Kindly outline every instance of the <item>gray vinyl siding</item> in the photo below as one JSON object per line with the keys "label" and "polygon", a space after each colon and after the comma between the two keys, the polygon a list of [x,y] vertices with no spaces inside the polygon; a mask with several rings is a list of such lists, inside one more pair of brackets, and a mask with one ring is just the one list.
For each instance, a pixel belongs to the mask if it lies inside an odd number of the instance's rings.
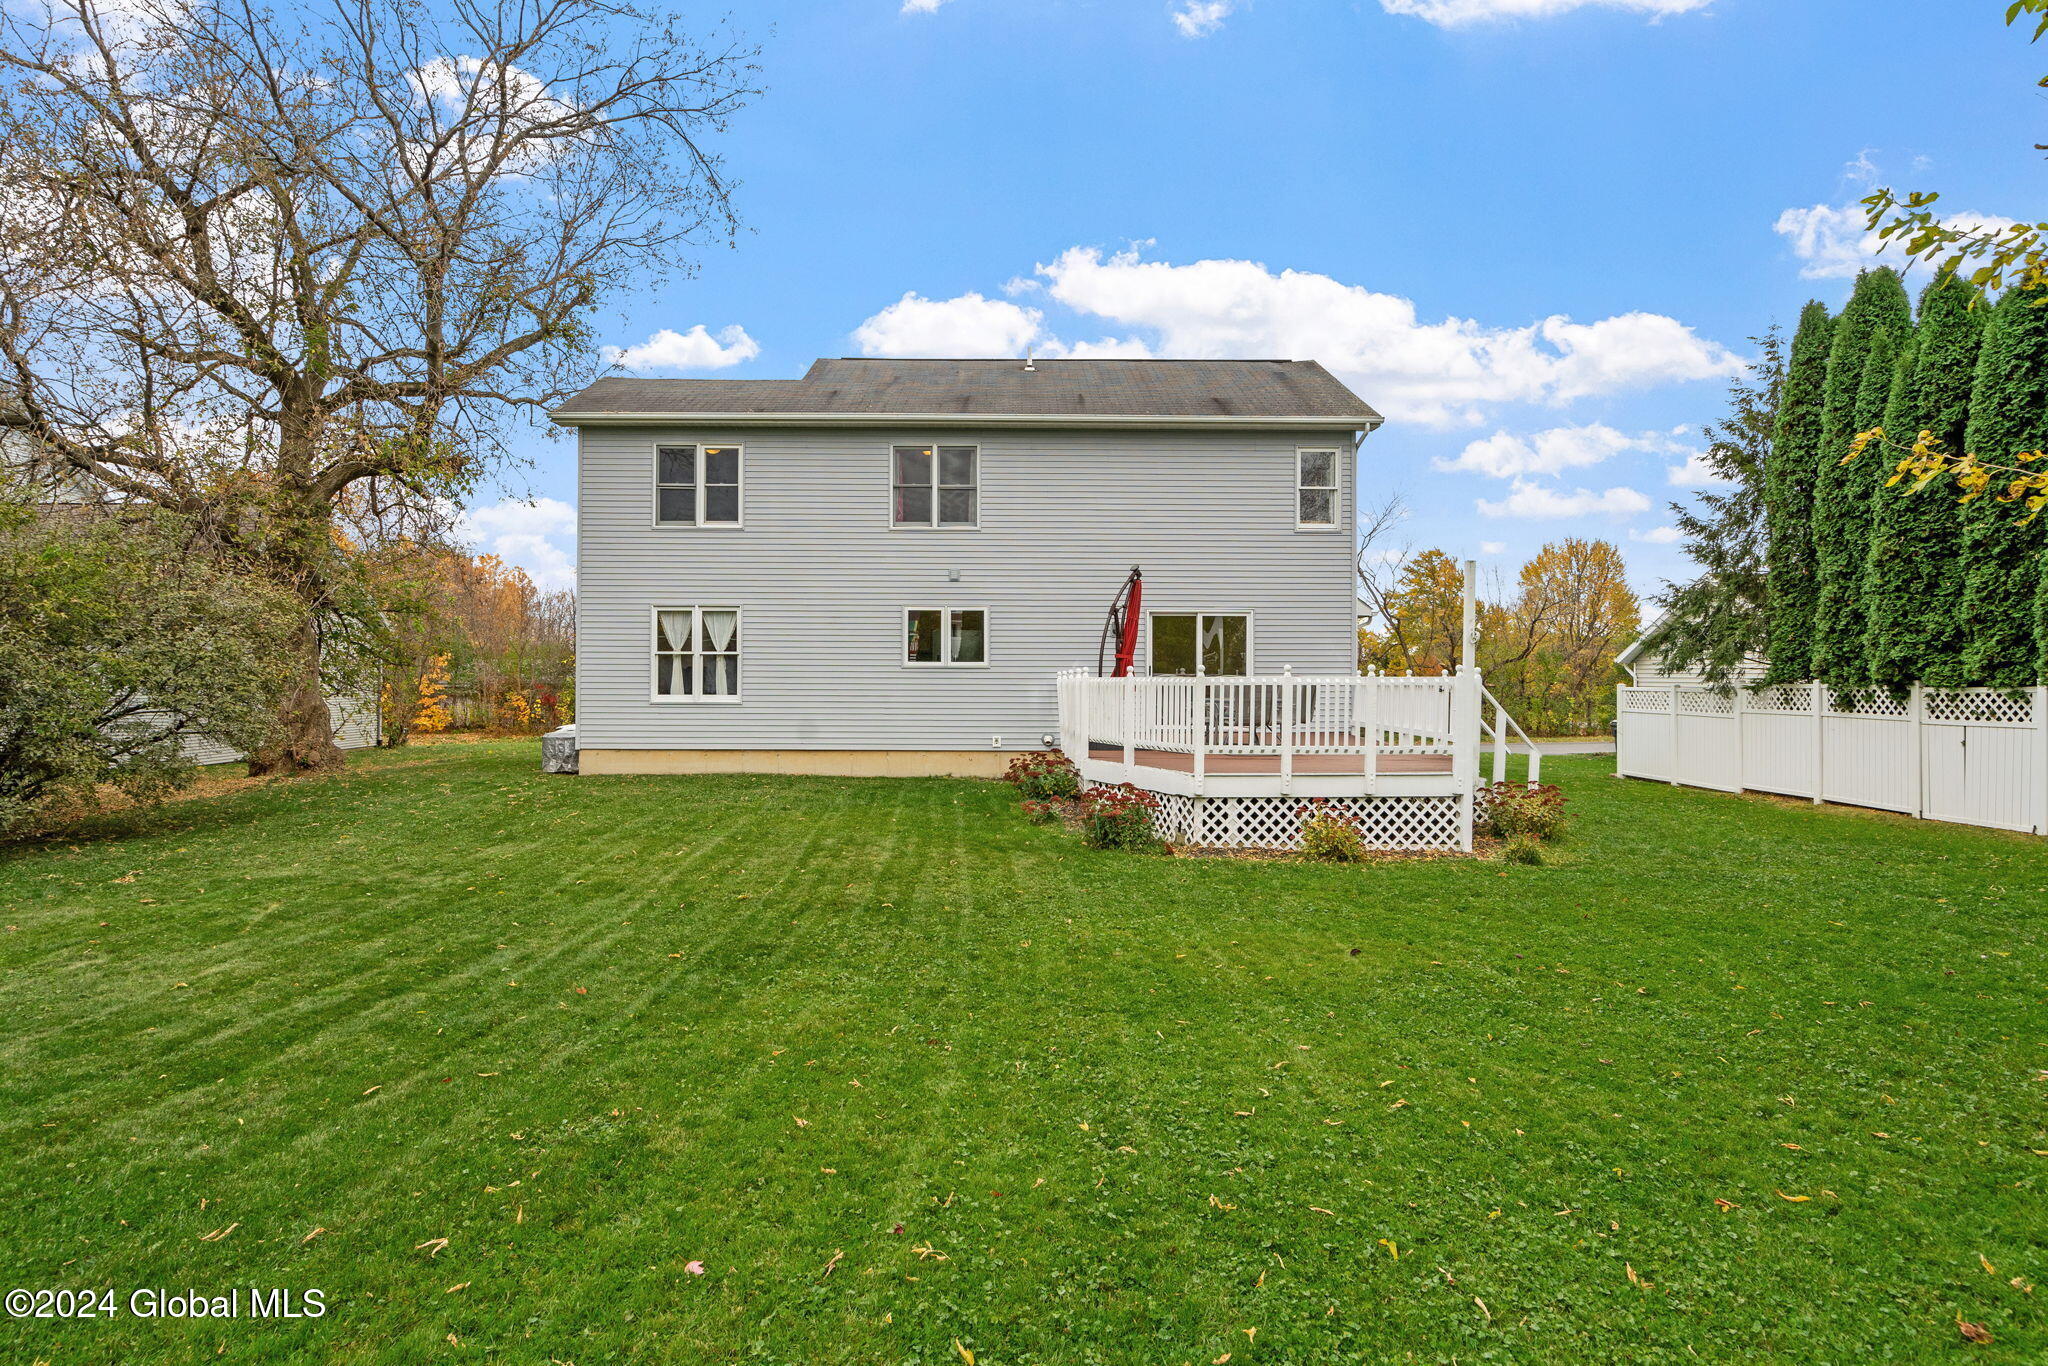
{"label": "gray vinyl siding", "polygon": [[[337,747],[345,751],[376,746],[379,740],[379,702],[373,695],[352,698],[329,697],[328,705]],[[182,749],[197,764],[206,765],[241,761],[247,757],[244,753],[210,736],[192,733],[182,738]]]}
{"label": "gray vinyl siding", "polygon": [[[1143,565],[1146,611],[1250,613],[1254,671],[1352,674],[1356,668],[1354,564],[1355,447],[1351,430],[1198,432],[907,428],[901,431],[791,428],[731,430],[586,426],[580,429],[577,729],[582,749],[942,749],[1035,748],[1056,723],[1055,671],[1094,664],[1105,615],[1129,568]],[[740,608],[741,701],[651,701],[651,611],[685,605]],[[653,447],[666,441],[743,446],[743,529],[654,527],[651,514]],[[892,529],[890,447],[898,443],[976,444],[980,449],[979,529]],[[906,668],[902,661],[905,608],[986,608],[987,668]],[[1295,529],[1296,450],[1336,447],[1341,478],[1335,530]],[[1149,620],[1138,647],[1141,671],[1149,653]]]}

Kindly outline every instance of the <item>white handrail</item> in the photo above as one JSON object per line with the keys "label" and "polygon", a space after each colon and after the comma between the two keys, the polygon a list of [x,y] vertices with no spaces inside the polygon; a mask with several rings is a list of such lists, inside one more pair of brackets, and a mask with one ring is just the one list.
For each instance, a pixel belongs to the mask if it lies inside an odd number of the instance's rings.
{"label": "white handrail", "polygon": [[1540,749],[1521,726],[1493,695],[1481,685],[1484,699],[1493,705],[1495,722],[1487,728],[1494,738],[1493,782],[1498,783],[1506,780],[1506,732],[1501,723],[1512,728],[1529,750],[1530,758],[1527,785],[1532,789],[1540,784]]}

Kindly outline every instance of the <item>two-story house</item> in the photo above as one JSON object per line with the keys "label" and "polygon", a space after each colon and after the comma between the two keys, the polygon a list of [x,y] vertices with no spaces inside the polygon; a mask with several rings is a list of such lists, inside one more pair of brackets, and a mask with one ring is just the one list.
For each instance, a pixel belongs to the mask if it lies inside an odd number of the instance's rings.
{"label": "two-story house", "polygon": [[1017,752],[1051,744],[1059,731],[1056,674],[1095,665],[1106,612],[1132,565],[1145,574],[1136,672],[1155,676],[1356,675],[1353,539],[1356,443],[1381,417],[1312,360],[822,360],[799,380],[609,378],[594,383],[552,414],[579,435],[577,749],[583,774],[727,771],[992,776]]}

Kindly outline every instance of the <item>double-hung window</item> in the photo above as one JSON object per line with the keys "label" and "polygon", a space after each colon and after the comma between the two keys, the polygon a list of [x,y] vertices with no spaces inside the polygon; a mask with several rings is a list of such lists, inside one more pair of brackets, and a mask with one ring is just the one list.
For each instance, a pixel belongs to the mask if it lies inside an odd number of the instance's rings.
{"label": "double-hung window", "polygon": [[661,444],[655,448],[655,523],[659,526],[737,526],[741,524],[741,447],[726,445]]}
{"label": "double-hung window", "polygon": [[909,608],[905,614],[905,665],[910,666],[978,666],[987,664],[986,613],[984,609]]}
{"label": "double-hung window", "polygon": [[1299,527],[1322,529],[1335,527],[1337,523],[1338,495],[1338,451],[1328,449],[1302,449],[1297,452],[1297,523]]}
{"label": "double-hung window", "polygon": [[736,607],[658,607],[653,614],[653,697],[657,700],[738,700],[740,685],[740,613]]}
{"label": "double-hung window", "polygon": [[899,445],[892,448],[893,524],[898,527],[946,527],[973,528],[978,520],[978,447],[971,445]]}

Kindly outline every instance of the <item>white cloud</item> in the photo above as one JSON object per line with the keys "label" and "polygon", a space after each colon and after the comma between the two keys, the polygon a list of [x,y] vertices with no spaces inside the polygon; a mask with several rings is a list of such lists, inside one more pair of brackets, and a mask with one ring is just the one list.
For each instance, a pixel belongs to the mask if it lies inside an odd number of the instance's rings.
{"label": "white cloud", "polygon": [[1625,516],[1650,510],[1651,502],[1635,489],[1616,486],[1597,493],[1582,488],[1566,493],[1523,479],[1516,479],[1508,497],[1497,501],[1478,499],[1475,506],[1483,516],[1502,518],[1556,519],[1596,515]]}
{"label": "white cloud", "polygon": [[493,554],[527,571],[540,588],[574,587],[576,580],[573,551],[559,543],[576,541],[576,508],[558,500],[544,497],[529,502],[509,499],[463,512],[457,519],[455,535],[481,553]]}
{"label": "white cloud", "polygon": [[1481,541],[1479,547],[1480,552],[1485,555],[1492,556],[1504,553],[1507,548],[1506,543],[1497,541]]}
{"label": "white cloud", "polygon": [[1705,453],[1700,451],[1689,452],[1685,461],[1667,468],[1667,480],[1673,487],[1694,488],[1724,486],[1734,481],[1724,478],[1707,463]]}
{"label": "white cloud", "polygon": [[1180,8],[1171,14],[1172,21],[1183,37],[1193,39],[1207,36],[1217,31],[1235,8],[1234,0],[1183,0]]}
{"label": "white cloud", "polygon": [[1074,247],[1037,269],[1051,298],[1077,312],[1154,332],[1153,353],[1178,357],[1285,357],[1321,360],[1390,417],[1441,426],[1478,421],[1480,404],[1506,402],[1562,404],[1578,397],[1738,373],[1743,363],[1731,352],[1669,317],[1637,311],[1581,325],[1559,315],[1522,327],[1499,328],[1456,317],[1424,323],[1410,300],[1307,271],[1275,270],[1248,260],[1212,259],[1181,265],[1140,259],[1135,249],[1106,256],[1097,248]]}
{"label": "white cloud", "polygon": [[1004,290],[1056,303],[1082,317],[1136,331],[1068,344],[1049,329],[1042,309],[971,292],[948,299],[927,299],[913,292],[862,322],[852,334],[864,355],[1010,357],[1032,350],[1047,356],[1279,357],[1320,360],[1389,417],[1440,427],[1480,422],[1484,405],[1515,402],[1561,406],[1581,397],[1733,375],[1744,368],[1739,356],[1668,316],[1636,311],[1581,324],[1559,314],[1521,327],[1495,327],[1464,318],[1421,321],[1413,301],[1311,272],[1272,269],[1251,260],[1208,259],[1182,265],[1141,259],[1136,248],[1107,255],[1095,247],[1073,247]]}
{"label": "white cloud", "polygon": [[737,324],[724,328],[714,338],[701,323],[684,333],[664,328],[655,332],[644,342],[630,348],[604,347],[601,354],[607,363],[638,372],[722,369],[753,359],[760,354],[760,345]]}
{"label": "white cloud", "polygon": [[[1772,229],[1787,240],[1794,255],[1801,263],[1800,276],[1809,279],[1849,278],[1881,261],[1903,268],[1910,263],[1897,245],[1884,253],[1885,242],[1867,228],[1867,211],[1859,205],[1815,205],[1783,210]],[[1943,220],[1948,226],[1973,231],[2001,232],[2012,226],[2012,219],[1963,211]]]}
{"label": "white cloud", "polygon": [[862,322],[851,334],[863,353],[872,356],[911,357],[1006,357],[1019,355],[1043,334],[1041,311],[971,293],[944,300],[930,300],[908,291],[900,300]]}
{"label": "white cloud", "polygon": [[1434,468],[1449,472],[1469,472],[1504,478],[1535,474],[1557,474],[1567,469],[1587,467],[1630,451],[1669,451],[1669,439],[1654,433],[1631,435],[1595,422],[1589,425],[1557,427],[1522,437],[1503,430],[1469,443],[1456,457],[1435,459]]}
{"label": "white cloud", "polygon": [[899,13],[905,14],[922,13],[932,13],[938,9],[946,0],[904,0]]}
{"label": "white cloud", "polygon": [[1389,14],[1413,16],[1445,28],[1505,20],[1550,18],[1584,8],[1612,8],[1659,18],[1703,10],[1712,0],[1381,0],[1382,9]]}
{"label": "white cloud", "polygon": [[1630,532],[1630,540],[1660,545],[1677,543],[1682,537],[1678,528],[1672,525],[1663,525],[1642,533]]}

